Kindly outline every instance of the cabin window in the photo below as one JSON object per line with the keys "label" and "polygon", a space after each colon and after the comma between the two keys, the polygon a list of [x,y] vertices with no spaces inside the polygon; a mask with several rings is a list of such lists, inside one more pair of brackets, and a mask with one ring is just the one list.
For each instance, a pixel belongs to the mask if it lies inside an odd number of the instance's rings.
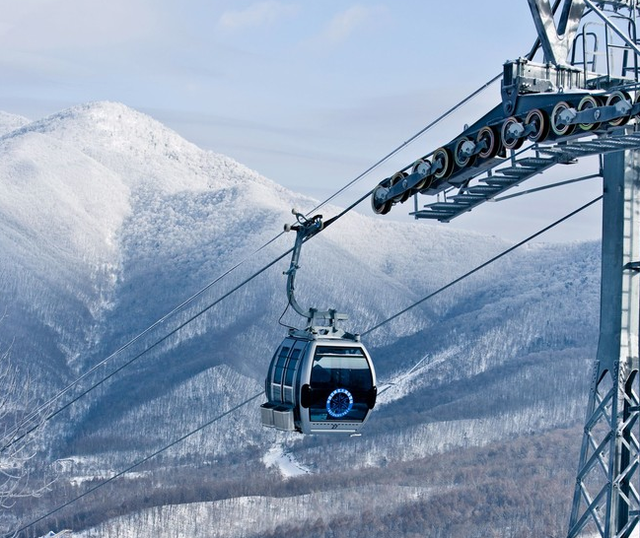
{"label": "cabin window", "polygon": [[287,346],[283,346],[280,351],[276,365],[274,375],[274,383],[280,384],[282,381],[285,364],[290,350],[291,348]]}
{"label": "cabin window", "polygon": [[357,347],[341,347],[317,346],[311,376],[311,384],[313,388],[332,388],[342,387],[357,391],[366,391],[371,389],[373,385],[371,373],[369,364],[361,348]]}
{"label": "cabin window", "polygon": [[[363,421],[369,410],[366,402],[370,391],[373,387],[373,381],[369,363],[361,347],[317,346],[314,358],[310,382],[311,388],[309,412],[311,421],[317,422],[332,421]],[[327,407],[327,400],[335,389],[346,389],[353,399],[353,404],[349,411],[344,415],[337,416],[329,414]]]}
{"label": "cabin window", "polygon": [[297,366],[301,351],[300,349],[293,349],[289,362],[286,368],[285,381],[285,385],[289,386],[293,385],[294,376]]}

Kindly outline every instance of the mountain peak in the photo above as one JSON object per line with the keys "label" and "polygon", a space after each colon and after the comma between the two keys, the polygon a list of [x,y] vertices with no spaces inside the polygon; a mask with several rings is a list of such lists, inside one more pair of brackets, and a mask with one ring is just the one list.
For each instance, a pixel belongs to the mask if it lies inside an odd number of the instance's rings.
{"label": "mountain peak", "polygon": [[86,143],[92,145],[94,139],[103,144],[114,146],[119,150],[125,149],[127,144],[143,141],[175,146],[182,150],[188,147],[193,151],[199,149],[186,141],[176,133],[148,115],[133,109],[121,103],[106,101],[97,101],[73,106],[31,124],[26,129],[40,132],[76,142],[80,142],[87,139],[87,134],[91,135]]}
{"label": "mountain peak", "polygon": [[74,106],[22,127],[7,134],[8,137],[18,137],[34,133],[44,134],[71,146],[123,177],[128,186],[133,189],[146,188],[152,182],[160,192],[177,192],[181,190],[206,190],[212,188],[224,188],[237,184],[239,177],[263,184],[270,182],[258,174],[228,157],[201,149],[150,116],[117,102],[97,101]]}

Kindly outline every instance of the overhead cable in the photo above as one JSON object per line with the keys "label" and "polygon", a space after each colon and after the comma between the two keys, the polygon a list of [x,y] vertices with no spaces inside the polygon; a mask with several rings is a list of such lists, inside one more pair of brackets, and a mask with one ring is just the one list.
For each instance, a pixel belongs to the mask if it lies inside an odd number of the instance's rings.
{"label": "overhead cable", "polygon": [[16,536],[21,532],[26,530],[67,507],[113,481],[183,441],[208,427],[214,423],[231,414],[259,397],[263,393],[261,391],[219,415],[195,429],[173,441],[133,464],[109,478],[101,482],[75,497],[27,524],[22,526],[15,531],[11,533],[4,535],[4,538],[12,538]]}
{"label": "overhead cable", "polygon": [[489,260],[476,267],[440,288],[376,325],[361,333],[364,336],[378,329],[393,320],[401,316],[407,312],[446,290],[515,250],[560,224],[584,210],[601,200],[604,197],[601,195],[582,206],[528,237],[512,246]]}
{"label": "overhead cable", "polygon": [[[235,264],[134,337],[66,386],[29,414],[18,424],[5,434],[0,444],[0,453],[37,429],[43,421],[39,418],[42,413],[79,383],[98,369],[130,347],[175,314],[190,304],[216,284],[255,256],[282,236],[285,232],[280,232],[239,262]],[[497,75],[477,89],[375,163],[335,193],[308,212],[306,216],[310,216],[404,149],[451,114],[478,95],[499,79],[501,75]],[[48,421],[82,397],[142,356],[148,351],[184,327],[184,323],[176,329],[94,385],[54,412],[44,417],[44,422]],[[325,227],[339,218],[358,205],[372,194],[372,190],[328,222]],[[27,431],[19,435],[20,430],[30,423],[31,425]],[[290,249],[274,262],[278,261],[291,252]],[[187,321],[188,323],[203,313],[204,311]],[[243,285],[254,278],[259,272],[243,283]],[[218,302],[230,295],[226,293]]]}
{"label": "overhead cable", "polygon": [[[259,397],[264,392],[260,391],[237,405],[175,440],[172,441],[158,450],[138,461],[106,480],[92,487],[88,490],[50,511],[44,515],[19,528],[15,533],[7,534],[2,538],[10,538],[40,522],[52,515],[67,507],[151,459],[206,428],[221,419],[231,414]],[[442,287],[362,333],[363,336],[374,331],[412,309],[465,279],[555,227],[601,200],[603,196],[599,196],[544,228],[512,246]],[[428,355],[424,355],[417,364],[411,367],[405,375],[399,379],[403,379],[418,368],[421,363],[427,359]],[[391,388],[387,387],[381,393]]]}

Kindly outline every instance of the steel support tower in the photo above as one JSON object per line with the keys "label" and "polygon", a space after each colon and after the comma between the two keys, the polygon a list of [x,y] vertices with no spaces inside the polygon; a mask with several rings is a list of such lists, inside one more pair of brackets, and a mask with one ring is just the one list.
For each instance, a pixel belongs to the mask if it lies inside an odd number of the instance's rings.
{"label": "steel support tower", "polygon": [[[603,209],[600,331],[567,538],[640,538],[640,391],[639,387],[640,279],[640,0],[553,0],[527,0],[538,32],[538,40],[529,55],[504,64],[501,90],[502,102],[441,147],[431,151],[384,180],[372,192],[372,209],[379,214],[386,214],[395,205],[415,196],[415,218],[448,222],[490,200],[506,199],[502,194],[558,164],[569,165],[584,157],[602,155]],[[428,196],[431,202],[419,208],[418,196]],[[532,61],[542,50],[543,63]]]}
{"label": "steel support tower", "polygon": [[629,538],[640,535],[640,406],[638,341],[640,317],[640,149],[607,154],[604,159],[604,178],[600,334],[589,399],[569,528],[568,538],[589,537],[614,538]]}

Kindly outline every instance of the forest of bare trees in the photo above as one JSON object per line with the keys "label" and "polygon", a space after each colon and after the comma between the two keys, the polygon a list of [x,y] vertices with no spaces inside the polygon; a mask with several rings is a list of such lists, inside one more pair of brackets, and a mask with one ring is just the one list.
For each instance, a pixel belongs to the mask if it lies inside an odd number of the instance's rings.
{"label": "forest of bare trees", "polygon": [[[396,462],[384,467],[308,475],[284,481],[277,481],[255,468],[254,480],[234,479],[234,473],[203,472],[189,465],[155,471],[135,481],[125,479],[102,488],[83,501],[83,510],[63,511],[55,517],[59,528],[95,529],[85,536],[113,538],[135,531],[140,536],[147,536],[151,528],[171,528],[176,519],[163,515],[163,506],[184,507],[186,515],[191,504],[241,498],[270,498],[268,505],[278,510],[279,500],[323,492],[340,499],[339,491],[353,491],[354,495],[365,496],[374,490],[379,497],[384,497],[388,488],[388,504],[392,504],[395,487],[418,487],[430,493],[393,510],[354,512],[337,510],[339,515],[296,520],[292,518],[269,531],[263,531],[249,538],[372,538],[393,536],[450,538],[460,536],[472,538],[557,538],[566,534],[581,429],[576,427],[523,436],[519,438],[401,463]],[[220,528],[230,522],[216,520],[208,508],[192,524],[210,529],[207,536],[216,537],[229,536]],[[87,483],[80,488],[63,491],[58,484],[54,485],[60,496],[72,496],[95,484]],[[28,536],[40,536],[46,529],[41,527]],[[261,520],[269,521],[271,513],[259,513]],[[30,505],[38,512],[38,499],[32,499]],[[129,518],[117,519],[124,513],[130,514]],[[386,501],[382,498],[377,498],[377,506]],[[247,452],[247,461],[255,458]]]}
{"label": "forest of bare trees", "polygon": [[10,535],[18,524],[17,513],[22,512],[16,508],[29,499],[37,498],[48,492],[55,481],[55,466],[44,465],[38,455],[42,433],[43,413],[37,409],[38,403],[29,381],[29,375],[19,371],[12,361],[12,348],[9,346],[0,352],[0,529]]}

